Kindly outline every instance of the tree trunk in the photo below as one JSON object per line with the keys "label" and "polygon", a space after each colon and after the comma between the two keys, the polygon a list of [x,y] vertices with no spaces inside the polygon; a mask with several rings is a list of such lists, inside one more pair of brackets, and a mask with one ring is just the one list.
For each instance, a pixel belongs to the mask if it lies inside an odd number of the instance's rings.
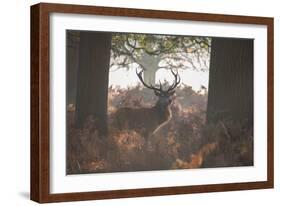
{"label": "tree trunk", "polygon": [[155,68],[157,69],[151,68],[148,70],[144,70],[143,75],[144,75],[143,79],[144,77],[144,82],[149,85],[155,85],[156,72],[158,68],[159,67]]}
{"label": "tree trunk", "polygon": [[249,126],[253,124],[253,46],[253,40],[244,39],[216,38],[212,38],[212,46],[209,79],[209,85],[207,113],[207,122],[215,122],[222,120],[230,119],[236,121],[247,121]]}
{"label": "tree trunk", "polygon": [[[67,63],[66,67],[67,67],[66,73],[67,81],[66,80],[67,86],[67,95],[66,97],[67,105],[71,104],[75,105],[76,99],[76,90],[77,84],[76,79],[77,81],[77,76],[79,53],[79,42],[77,41],[71,41],[71,37],[69,36],[67,38],[68,40],[67,45],[67,49],[66,53],[67,57],[66,63]],[[71,32],[73,31],[68,31],[66,35],[71,35]]]}
{"label": "tree trunk", "polygon": [[86,119],[90,116],[92,116],[95,122],[100,135],[106,135],[107,131],[107,107],[108,85],[108,79],[110,60],[111,38],[111,33],[95,32],[80,32],[79,55],[79,66],[77,78],[76,115],[76,126],[81,128],[84,124]]}
{"label": "tree trunk", "polygon": [[137,63],[141,64],[144,70],[143,69],[144,77],[144,82],[149,85],[155,85],[155,83],[156,73],[159,67],[158,67],[160,60],[161,62],[161,57],[159,56],[153,56],[146,53],[144,53],[137,59]]}

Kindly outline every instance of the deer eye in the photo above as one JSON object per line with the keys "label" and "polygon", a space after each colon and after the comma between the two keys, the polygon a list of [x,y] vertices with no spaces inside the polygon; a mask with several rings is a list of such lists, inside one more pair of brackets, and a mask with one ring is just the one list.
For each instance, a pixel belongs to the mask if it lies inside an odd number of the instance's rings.
{"label": "deer eye", "polygon": [[157,96],[161,96],[161,94],[159,92],[155,91],[154,90],[154,94]]}

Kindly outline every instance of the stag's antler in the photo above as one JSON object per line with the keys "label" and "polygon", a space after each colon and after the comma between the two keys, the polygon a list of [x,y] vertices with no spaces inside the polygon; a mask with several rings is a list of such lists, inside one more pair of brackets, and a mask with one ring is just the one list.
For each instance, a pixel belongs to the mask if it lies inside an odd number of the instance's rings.
{"label": "stag's antler", "polygon": [[155,87],[151,85],[146,84],[143,79],[142,77],[143,71],[142,69],[140,72],[137,72],[137,69],[136,72],[136,73],[139,79],[144,86],[150,89],[154,90],[154,92],[159,93],[170,93],[170,94],[174,93],[174,89],[178,86],[181,80],[179,74],[178,76],[178,71],[176,74],[171,68],[171,71],[175,79],[175,80],[171,86],[165,91],[163,90],[162,85],[160,80],[159,83],[159,88]]}
{"label": "stag's antler", "polygon": [[162,87],[162,85],[160,85],[160,88],[159,88],[152,86],[152,83],[151,85],[147,85],[144,81],[142,77],[143,71],[142,69],[140,72],[137,72],[137,69],[136,72],[136,73],[139,79],[144,86],[155,91],[162,92],[163,92]]}
{"label": "stag's antler", "polygon": [[174,83],[168,88],[166,92],[170,92],[174,90],[179,84],[181,80],[179,75],[178,74],[178,70],[176,74],[173,70],[172,68],[171,71],[175,79]]}

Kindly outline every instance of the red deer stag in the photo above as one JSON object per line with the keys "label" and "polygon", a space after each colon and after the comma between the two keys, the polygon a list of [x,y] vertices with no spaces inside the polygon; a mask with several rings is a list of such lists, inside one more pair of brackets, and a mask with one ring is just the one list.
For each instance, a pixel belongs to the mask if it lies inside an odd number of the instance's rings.
{"label": "red deer stag", "polygon": [[158,98],[158,100],[154,106],[149,108],[133,108],[125,107],[118,109],[115,115],[115,120],[116,126],[120,129],[132,129],[139,132],[145,136],[143,137],[148,137],[148,135],[152,133],[157,127],[168,120],[171,116],[170,105],[172,102],[172,96],[175,92],[175,88],[179,85],[180,81],[180,76],[176,73],[171,69],[171,71],[174,77],[174,81],[172,85],[169,86],[168,89],[164,90],[160,81],[159,87],[154,87],[156,86],[146,84],[142,78],[143,70],[139,72],[135,71],[140,81],[145,87],[150,89],[154,91],[154,93]]}

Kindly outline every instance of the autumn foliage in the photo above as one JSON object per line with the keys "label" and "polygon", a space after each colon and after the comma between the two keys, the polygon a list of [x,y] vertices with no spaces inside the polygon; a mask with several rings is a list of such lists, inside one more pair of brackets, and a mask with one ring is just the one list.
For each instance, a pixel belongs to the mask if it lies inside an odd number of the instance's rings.
{"label": "autumn foliage", "polygon": [[253,131],[239,122],[227,121],[220,121],[215,124],[206,124],[205,120],[207,100],[207,91],[203,88],[199,91],[195,92],[192,88],[186,85],[183,85],[177,89],[171,109],[173,115],[171,120],[164,126],[147,138],[142,136],[139,132],[127,129],[121,130],[114,125],[114,114],[119,108],[124,107],[140,108],[141,107],[151,107],[157,101],[157,97],[149,90],[140,86],[125,89],[117,88],[109,88],[108,93],[108,137],[100,137],[95,127],[95,121],[94,117],[89,117],[82,129],[77,129],[74,122],[75,108],[73,105],[68,105],[67,120],[67,173],[72,174],[106,172],[143,171],[152,170],[184,169],[240,166],[246,166],[253,165]]}

